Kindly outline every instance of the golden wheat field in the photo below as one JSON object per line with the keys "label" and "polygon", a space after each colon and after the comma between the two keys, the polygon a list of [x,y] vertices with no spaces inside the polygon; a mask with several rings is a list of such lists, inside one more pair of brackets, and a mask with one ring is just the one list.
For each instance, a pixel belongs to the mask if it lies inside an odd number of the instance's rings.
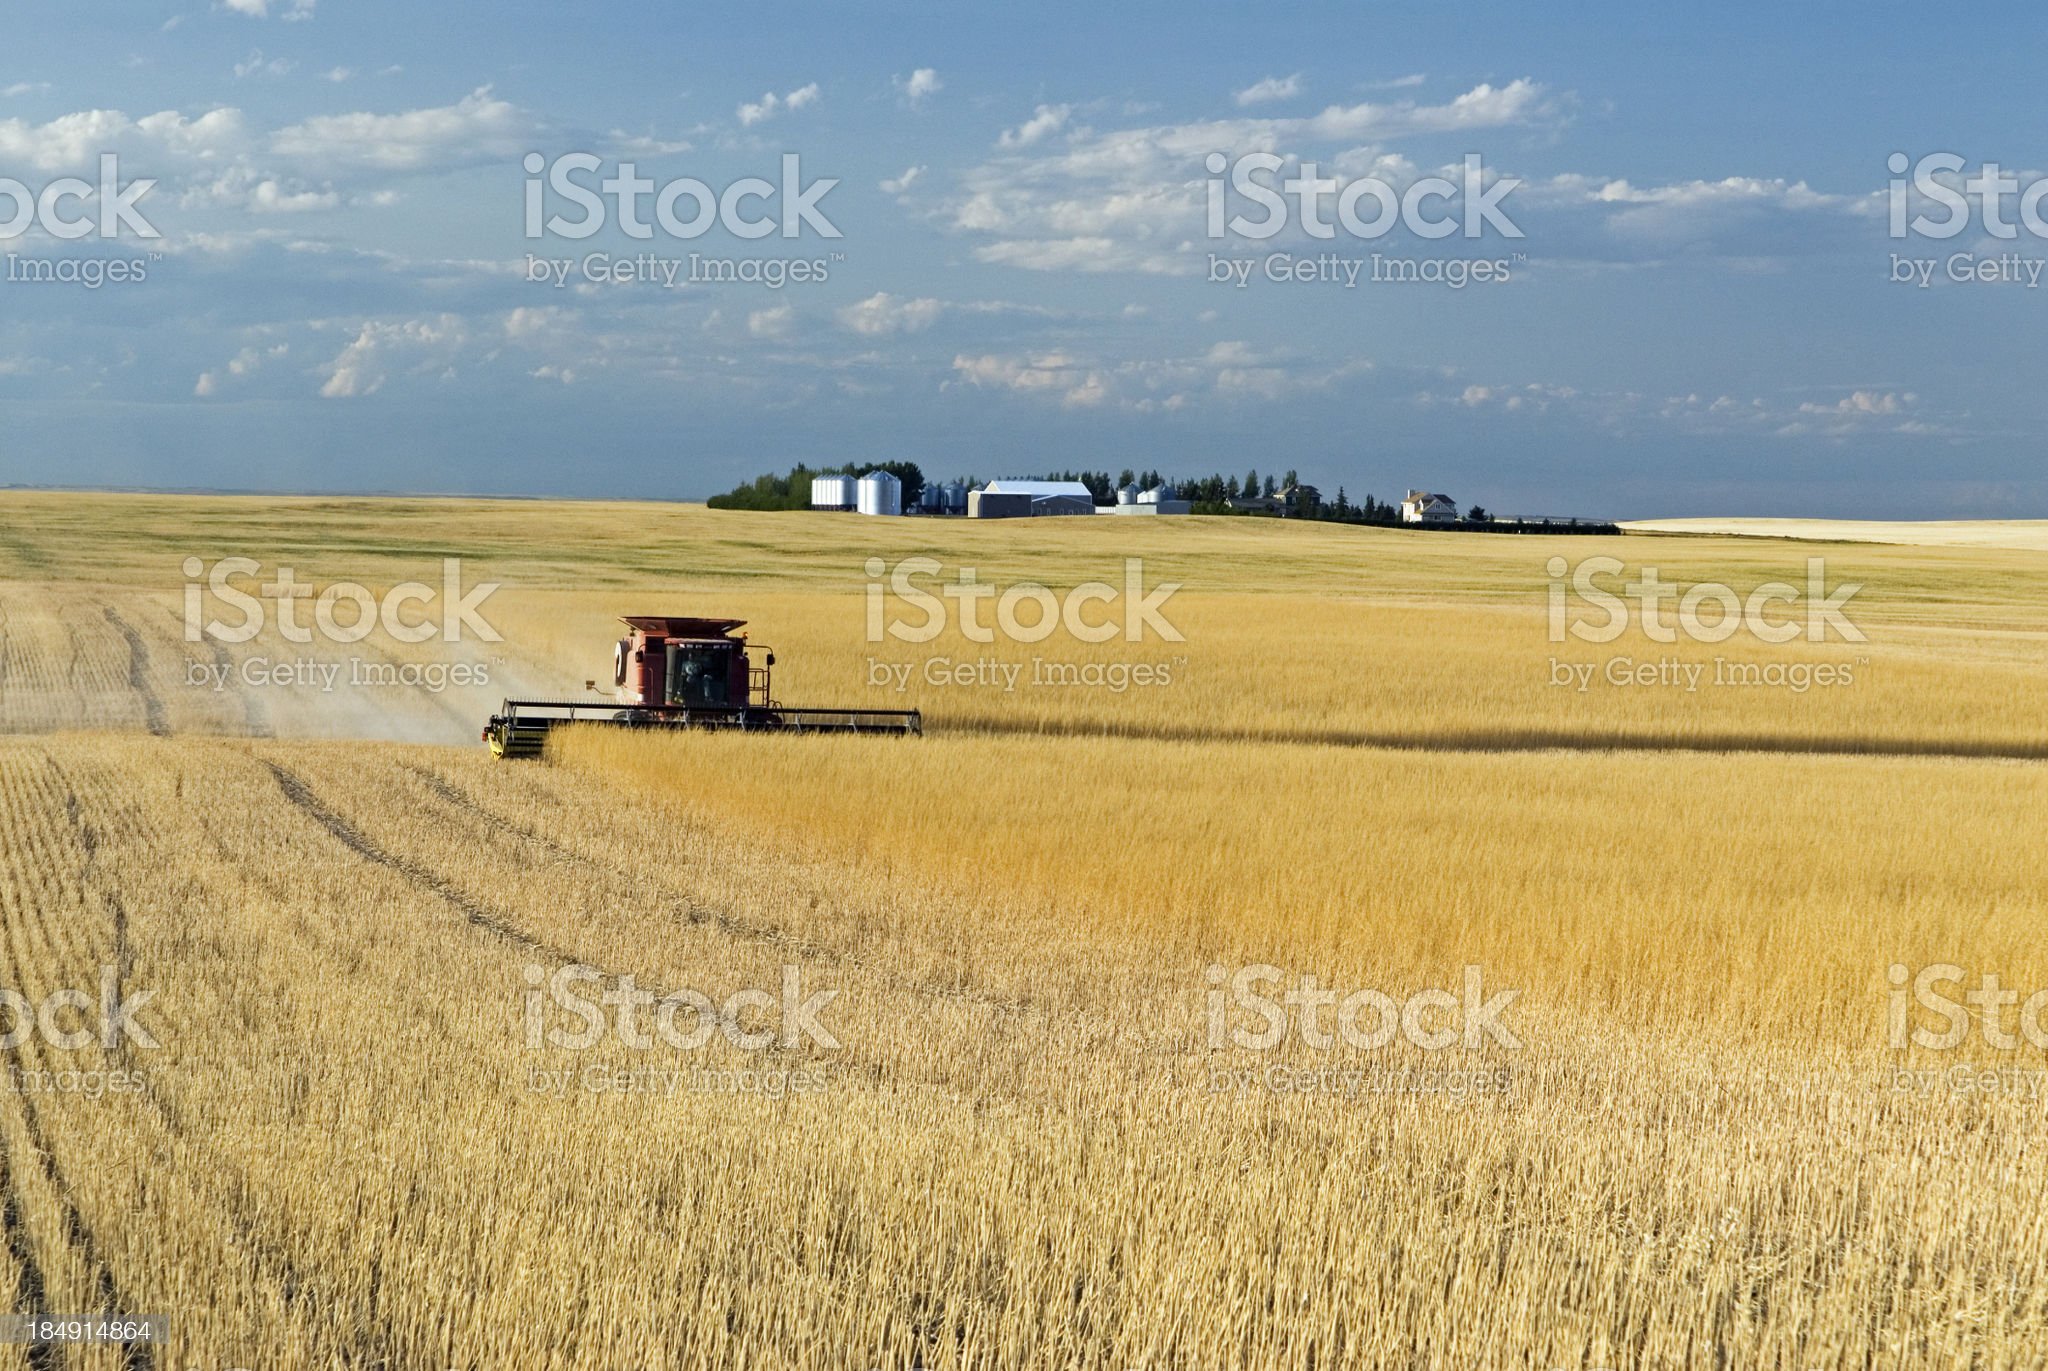
{"label": "golden wheat field", "polygon": [[[708,512],[691,506],[57,495],[0,493],[0,989],[0,1285],[14,1314],[159,1316],[164,1340],[119,1346],[0,1344],[0,1364],[42,1367],[2007,1367],[2048,1363],[2048,1054],[2016,1026],[2048,968],[2048,566],[2031,550],[1695,537],[1493,537],[1219,519],[951,521]],[[901,739],[569,730],[537,761],[495,761],[476,739],[500,698],[584,696],[627,613],[730,614],[778,654],[774,690],[788,703],[922,710],[925,736]],[[1693,584],[1851,583],[1855,642],[1551,640],[1552,562],[1605,556]],[[275,619],[248,642],[187,633],[188,562],[238,557],[318,586],[501,582],[482,608],[498,640],[291,642]],[[916,556],[996,586],[1165,583],[1175,639],[977,643],[955,622],[925,643],[869,634],[874,574]],[[1894,969],[1948,965],[2001,983],[1954,1046],[1893,1046],[1941,1016],[1902,1002]]]}

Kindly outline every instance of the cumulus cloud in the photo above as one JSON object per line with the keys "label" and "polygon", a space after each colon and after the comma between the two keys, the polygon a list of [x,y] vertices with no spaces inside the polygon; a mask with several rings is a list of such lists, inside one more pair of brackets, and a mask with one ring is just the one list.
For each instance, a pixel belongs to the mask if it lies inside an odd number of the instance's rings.
{"label": "cumulus cloud", "polygon": [[200,398],[209,398],[217,394],[228,380],[245,378],[261,368],[266,362],[284,357],[289,353],[289,343],[279,343],[267,349],[252,347],[244,348],[221,368],[203,372],[195,382],[194,395]]}
{"label": "cumulus cloud", "polygon": [[410,358],[414,371],[443,370],[467,341],[469,331],[461,318],[451,314],[442,315],[393,321],[374,320],[363,322],[356,336],[325,368],[329,376],[319,392],[323,398],[356,398],[374,394],[384,386],[393,367]]}
{"label": "cumulus cloud", "polygon": [[1556,118],[1564,103],[1533,80],[1519,79],[1504,86],[1479,85],[1447,102],[1427,104],[1406,100],[1336,106],[1307,117],[1244,117],[1106,130],[1072,130],[1055,151],[1032,150],[1056,122],[1027,140],[1021,127],[1000,141],[1004,153],[963,175],[963,192],[949,205],[953,228],[986,239],[975,255],[982,261],[1034,269],[1184,273],[1194,269],[1196,257],[1186,247],[1204,234],[1205,158],[1218,150],[1279,152],[1313,156],[1304,149],[1335,143],[1339,149],[1327,161],[1352,160],[1351,175],[1386,173],[1388,157],[1370,145],[1391,137],[1537,124]]}
{"label": "cumulus cloud", "polygon": [[1267,77],[1235,93],[1235,103],[1241,107],[1262,103],[1291,99],[1300,94],[1303,87],[1300,72],[1284,77]]}
{"label": "cumulus cloud", "polygon": [[820,86],[815,81],[779,96],[771,91],[764,94],[759,102],[742,103],[737,110],[737,116],[742,126],[750,127],[766,120],[781,111],[798,111],[815,103],[820,95]]}
{"label": "cumulus cloud", "polygon": [[[219,0],[218,8],[258,19],[269,18],[273,12],[273,0]],[[304,21],[312,18],[316,7],[317,0],[290,0],[289,4],[280,6],[276,10],[277,15],[286,21]]]}
{"label": "cumulus cloud", "polygon": [[1071,107],[1067,105],[1041,105],[1036,108],[1034,116],[1015,129],[1004,131],[999,138],[999,146],[1006,148],[1026,147],[1036,143],[1065,127],[1071,113]]}
{"label": "cumulus cloud", "polygon": [[243,61],[233,65],[233,74],[238,81],[253,76],[276,78],[289,74],[295,67],[295,62],[285,58],[267,58],[261,49],[256,49]]}
{"label": "cumulus cloud", "polygon": [[891,79],[896,88],[913,107],[921,106],[924,101],[944,88],[943,82],[934,68],[916,68],[908,78],[896,77]]}
{"label": "cumulus cloud", "polygon": [[839,310],[837,316],[842,325],[855,333],[870,336],[920,332],[934,324],[946,309],[944,302],[931,298],[902,299],[885,292],[878,292],[868,298]]}
{"label": "cumulus cloud", "polygon": [[753,336],[766,339],[777,339],[787,336],[793,324],[793,308],[785,305],[768,309],[754,311],[749,314],[747,324],[749,333]]}
{"label": "cumulus cloud", "polygon": [[885,194],[898,195],[908,190],[925,172],[927,168],[923,165],[913,165],[898,176],[881,181],[878,186]]}
{"label": "cumulus cloud", "polygon": [[508,312],[503,321],[504,331],[509,339],[522,339],[544,334],[570,316],[569,312],[555,306],[519,306]]}
{"label": "cumulus cloud", "polygon": [[1916,403],[1918,397],[1912,393],[1878,392],[1867,390],[1855,390],[1831,405],[1804,401],[1798,406],[1802,414],[1840,416],[1885,416],[1898,414]]}
{"label": "cumulus cloud", "polygon": [[416,171],[513,156],[523,149],[534,125],[515,105],[494,96],[487,85],[452,105],[388,114],[360,112],[314,117],[278,130],[269,140],[272,152],[316,166],[404,171]]}
{"label": "cumulus cloud", "polygon": [[1006,390],[1072,408],[1113,407],[1136,413],[1174,412],[1206,400],[1219,403],[1271,400],[1329,388],[1375,370],[1368,359],[1350,358],[1333,362],[1260,352],[1241,340],[1228,340],[1189,356],[1111,360],[1084,357],[1062,349],[1040,353],[957,355],[952,363],[956,381],[980,388]]}
{"label": "cumulus cloud", "polygon": [[[1190,275],[1202,269],[1210,154],[1270,153],[1283,159],[1275,181],[1295,174],[1310,161],[1336,190],[1369,176],[1400,191],[1431,175],[1459,182],[1470,173],[1463,161],[1433,164],[1402,149],[1401,142],[1490,129],[1557,127],[1567,119],[1575,100],[1526,77],[1499,85],[1481,84],[1447,100],[1387,99],[1327,107],[1307,117],[1248,116],[1106,129],[1054,125],[1050,108],[1043,126],[1063,128],[1057,141],[1027,125],[1002,134],[996,154],[961,173],[942,209],[951,228],[975,240],[977,261],[1034,270]],[[1540,219],[1546,267],[1654,264],[1682,253],[1740,271],[1770,270],[1787,257],[1846,249],[1865,221],[1884,216],[1883,192],[1828,193],[1800,181],[1742,176],[1641,185],[1613,177],[1572,174],[1525,180],[1490,160],[1476,173],[1489,189],[1509,180],[1511,198],[1491,197],[1511,223],[1531,233],[1530,219]],[[1310,243],[1297,224],[1274,247]]]}

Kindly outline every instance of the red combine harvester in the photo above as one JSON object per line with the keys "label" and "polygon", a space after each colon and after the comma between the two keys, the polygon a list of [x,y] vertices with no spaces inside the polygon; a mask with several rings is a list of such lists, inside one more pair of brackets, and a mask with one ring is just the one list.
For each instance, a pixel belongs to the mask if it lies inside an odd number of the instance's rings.
{"label": "red combine harvester", "polygon": [[573,723],[648,728],[698,728],[809,733],[922,734],[919,711],[785,707],[773,698],[770,679],[775,655],[763,647],[761,665],[754,666],[740,620],[666,616],[627,616],[621,620],[632,632],[616,644],[614,658],[614,702],[507,700],[485,726],[482,737],[496,757],[538,756],[551,729]]}

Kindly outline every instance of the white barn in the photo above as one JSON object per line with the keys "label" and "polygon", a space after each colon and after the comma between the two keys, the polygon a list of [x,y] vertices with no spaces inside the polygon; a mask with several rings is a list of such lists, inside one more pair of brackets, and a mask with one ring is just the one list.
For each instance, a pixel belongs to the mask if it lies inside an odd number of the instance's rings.
{"label": "white barn", "polygon": [[1092,515],[1095,511],[1094,498],[1087,486],[1077,481],[1047,481],[1000,479],[988,483],[983,489],[985,494],[1027,496],[1030,501],[1030,513],[1035,516],[1050,515]]}

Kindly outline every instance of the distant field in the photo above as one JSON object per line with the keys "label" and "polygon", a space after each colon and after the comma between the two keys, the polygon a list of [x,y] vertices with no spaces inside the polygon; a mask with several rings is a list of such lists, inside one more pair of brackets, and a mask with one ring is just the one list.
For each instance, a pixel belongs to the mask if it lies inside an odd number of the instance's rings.
{"label": "distant field", "polygon": [[[2048,564],[2025,549],[1693,537],[1545,538],[1343,529],[1248,520],[940,522],[709,512],[692,506],[0,495],[0,982],[39,1002],[65,988],[148,988],[155,1047],[20,1043],[0,1095],[0,1286],[16,1309],[167,1313],[174,1338],[153,1365],[678,1367],[2011,1366],[2048,1362],[2048,1269],[2029,1198],[2048,1186],[2048,1057],[1974,1040],[1952,1053],[1888,1046],[1889,967],[1953,959],[2027,990],[2048,985]],[[568,732],[541,762],[492,762],[475,732],[503,694],[582,695],[631,611],[745,616],[788,703],[924,709],[922,740]],[[188,641],[183,561],[233,555],[326,582],[487,581],[496,643]],[[1819,556],[1868,642],[1551,641],[1549,560],[1604,556],[1683,585],[1800,582]],[[867,561],[920,555],[993,584],[1117,582],[1137,557],[1183,642],[869,641]],[[1258,965],[1391,997],[1513,991],[1508,1042],[1217,1045],[1213,973]],[[758,1044],[537,1040],[539,981],[581,965],[611,989],[760,994],[761,1014],[822,991],[829,1033]],[[465,665],[489,678],[461,689],[250,681],[299,659],[356,672]],[[140,1076],[138,1090],[59,1088],[63,1071]],[[1660,675],[1608,680],[1617,659]]]}
{"label": "distant field", "polygon": [[1764,518],[1695,518],[1625,522],[1622,527],[1632,533],[1713,534],[1825,541],[1852,541],[1938,547],[1979,547],[2024,550],[2048,550],[2048,521],[1870,521]]}

